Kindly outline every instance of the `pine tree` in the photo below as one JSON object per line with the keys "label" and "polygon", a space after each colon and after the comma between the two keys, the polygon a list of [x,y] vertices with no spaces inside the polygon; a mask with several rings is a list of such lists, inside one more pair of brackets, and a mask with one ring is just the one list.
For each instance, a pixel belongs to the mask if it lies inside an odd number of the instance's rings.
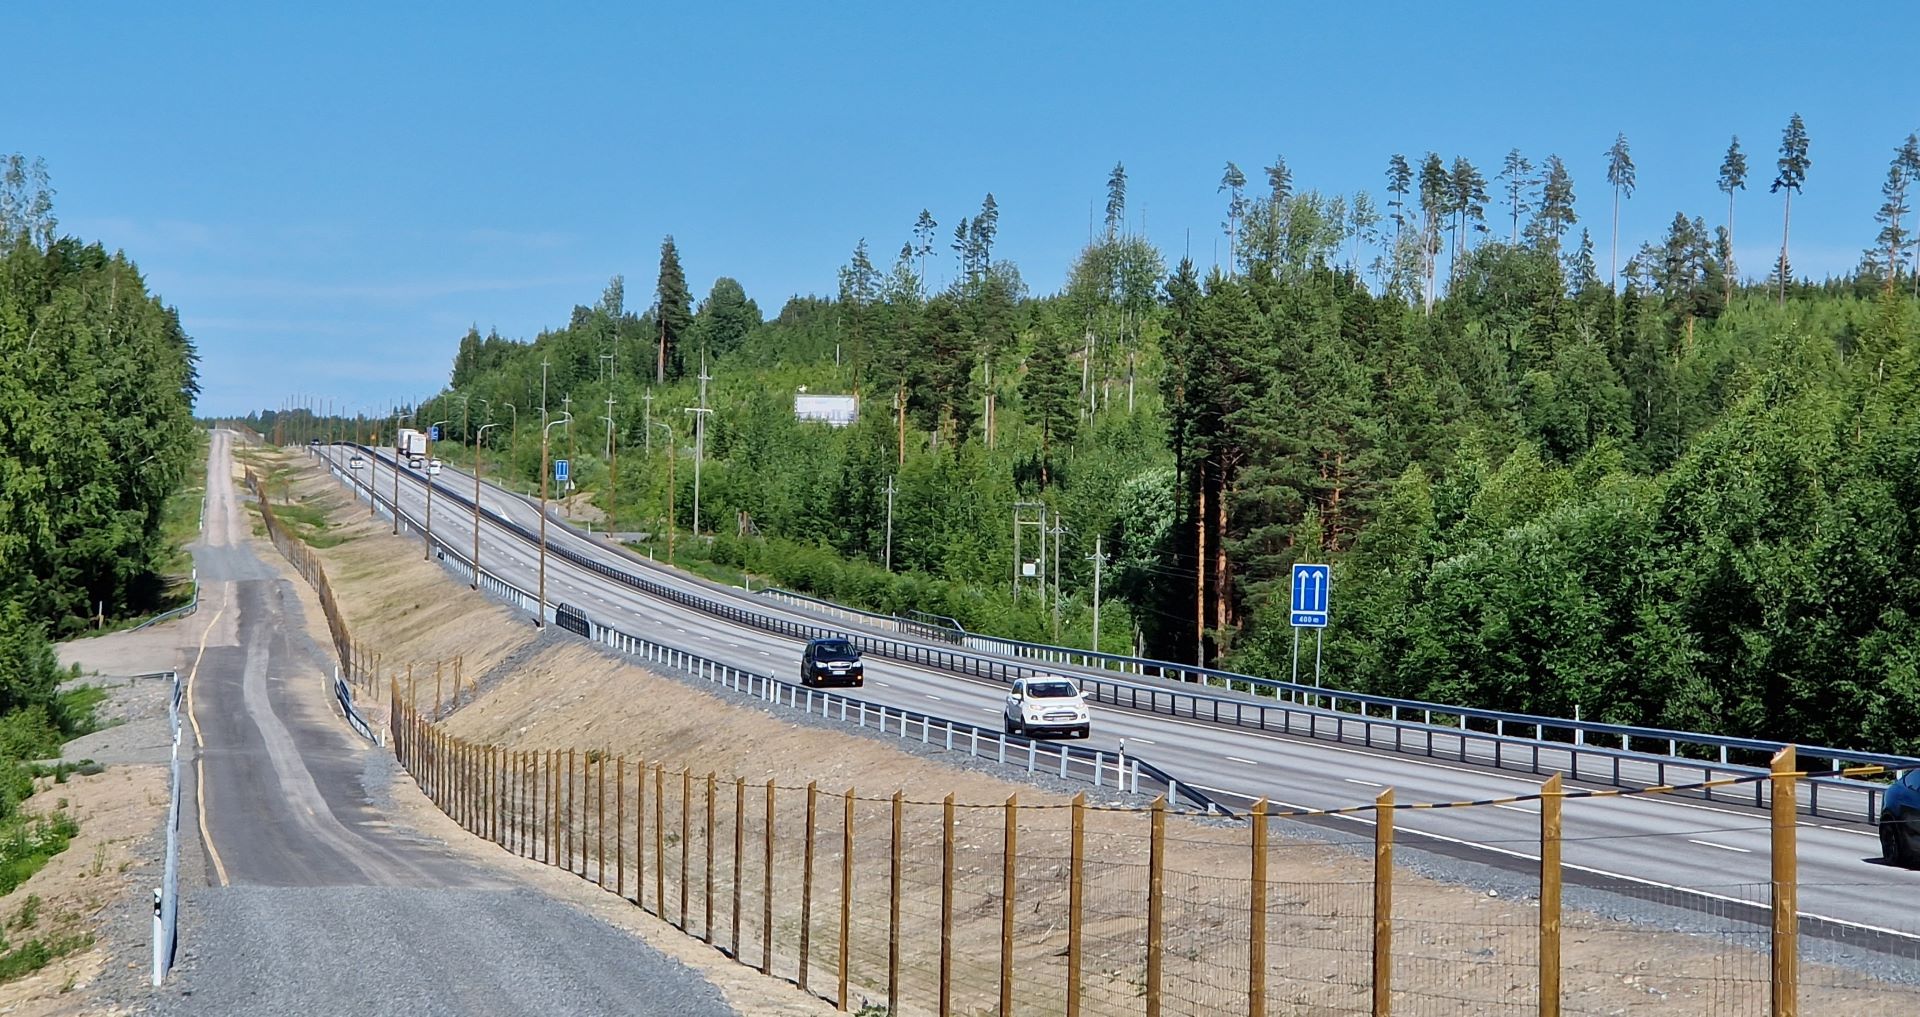
{"label": "pine tree", "polygon": [[1775,270],[1779,288],[1779,302],[1784,303],[1787,280],[1791,277],[1789,255],[1791,200],[1794,193],[1801,191],[1811,161],[1808,157],[1809,140],[1802,117],[1797,112],[1792,115],[1783,133],[1778,162],[1778,173],[1770,190],[1776,193],[1784,191],[1782,248]]}
{"label": "pine tree", "polygon": [[1229,194],[1228,219],[1222,224],[1229,242],[1228,272],[1232,272],[1238,260],[1240,226],[1246,211],[1246,201],[1244,195],[1246,177],[1233,161],[1228,161],[1216,193],[1225,192]]}
{"label": "pine tree", "polygon": [[[1897,149],[1882,187],[1883,203],[1874,216],[1881,226],[1876,239],[1879,248],[1868,252],[1870,258],[1877,258],[1879,251],[1885,251],[1884,286],[1890,290],[1895,285],[1907,239],[1904,220],[1909,210],[1907,193],[1911,180],[1903,159],[1904,149]],[[1913,143],[1911,134],[1909,144]]]}
{"label": "pine tree", "polygon": [[1450,203],[1456,218],[1456,247],[1450,275],[1457,274],[1458,259],[1468,250],[1468,235],[1470,231],[1485,232],[1485,207],[1488,197],[1485,177],[1465,157],[1456,157],[1450,170],[1451,196]]}
{"label": "pine tree", "polygon": [[1395,246],[1400,243],[1406,220],[1406,200],[1411,188],[1413,176],[1412,170],[1404,156],[1396,153],[1390,159],[1387,177],[1390,215],[1395,224]]}
{"label": "pine tree", "polygon": [[1504,182],[1502,188],[1507,198],[1512,222],[1509,242],[1516,245],[1519,239],[1520,221],[1522,214],[1532,210],[1532,190],[1539,182],[1532,176],[1533,164],[1516,148],[1510,150],[1503,162],[1503,167],[1496,179]]}
{"label": "pine tree", "polygon": [[1738,136],[1734,135],[1721,165],[1717,183],[1718,187],[1728,198],[1728,210],[1726,226],[1726,244],[1723,271],[1725,275],[1727,300],[1731,300],[1732,286],[1737,274],[1737,268],[1733,260],[1732,250],[1734,226],[1734,207],[1735,191],[1744,189],[1748,168],[1746,157],[1740,146]]}
{"label": "pine tree", "polygon": [[1631,158],[1627,139],[1622,131],[1607,153],[1608,158],[1607,181],[1613,190],[1613,235],[1610,259],[1610,289],[1617,287],[1617,261],[1619,226],[1619,210],[1622,193],[1630,199],[1635,186],[1635,168]]}
{"label": "pine tree", "polygon": [[1124,224],[1127,178],[1123,163],[1117,161],[1107,180],[1107,193],[1105,225],[1107,238],[1109,242],[1114,240]]}
{"label": "pine tree", "polygon": [[684,374],[682,342],[692,322],[691,297],[673,238],[670,234],[662,241],[656,295],[656,323],[659,330],[656,363],[656,384],[679,378]]}
{"label": "pine tree", "polygon": [[1263,168],[1269,183],[1271,199],[1277,204],[1284,204],[1292,194],[1292,174],[1283,156],[1277,155],[1273,163]]}
{"label": "pine tree", "polygon": [[1557,253],[1562,239],[1566,233],[1578,221],[1574,206],[1575,198],[1571,177],[1558,155],[1550,155],[1547,160],[1539,208],[1527,229],[1528,238],[1536,247]]}
{"label": "pine tree", "polygon": [[919,278],[924,281],[926,277],[926,257],[934,252],[934,237],[938,224],[927,209],[923,208],[913,228],[914,241],[912,251],[919,260]]}
{"label": "pine tree", "polygon": [[994,195],[989,192],[984,197],[980,211],[969,226],[969,240],[973,255],[973,274],[977,276],[986,273],[991,266],[991,249],[997,234],[998,208]]}
{"label": "pine tree", "polygon": [[[1910,133],[1900,151],[1898,159],[1908,181],[1920,180],[1920,135]],[[1914,293],[1920,296],[1920,238],[1915,238],[1920,231],[1915,231],[1908,234],[1914,248],[1913,260],[1910,273],[1914,281]]]}
{"label": "pine tree", "polygon": [[1429,151],[1423,161],[1420,173],[1418,197],[1422,212],[1423,227],[1421,236],[1423,269],[1425,277],[1424,309],[1430,314],[1435,300],[1435,280],[1441,228],[1452,213],[1453,182],[1439,156]]}

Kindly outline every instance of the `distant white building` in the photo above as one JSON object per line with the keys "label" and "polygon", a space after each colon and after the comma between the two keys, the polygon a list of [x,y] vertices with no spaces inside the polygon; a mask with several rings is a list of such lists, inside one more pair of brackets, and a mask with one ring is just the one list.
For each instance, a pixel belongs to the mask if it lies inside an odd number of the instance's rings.
{"label": "distant white building", "polygon": [[796,419],[823,421],[834,427],[848,426],[856,422],[858,415],[858,397],[851,395],[812,395],[803,392],[795,396],[794,412]]}

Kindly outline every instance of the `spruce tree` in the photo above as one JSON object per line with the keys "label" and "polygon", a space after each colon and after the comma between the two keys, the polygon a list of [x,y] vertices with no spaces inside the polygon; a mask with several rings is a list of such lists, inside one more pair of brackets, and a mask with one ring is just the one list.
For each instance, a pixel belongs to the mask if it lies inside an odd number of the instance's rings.
{"label": "spruce tree", "polygon": [[684,375],[682,342],[692,322],[691,297],[673,238],[670,234],[662,241],[656,296],[657,304],[655,317],[658,336],[656,363],[656,384]]}
{"label": "spruce tree", "polygon": [[1781,252],[1774,273],[1778,284],[1779,302],[1784,303],[1785,289],[1791,274],[1789,255],[1791,200],[1793,194],[1801,190],[1811,161],[1808,157],[1809,140],[1802,117],[1797,112],[1792,115],[1783,133],[1777,165],[1778,173],[1771,187],[1773,193],[1783,192],[1783,238]]}

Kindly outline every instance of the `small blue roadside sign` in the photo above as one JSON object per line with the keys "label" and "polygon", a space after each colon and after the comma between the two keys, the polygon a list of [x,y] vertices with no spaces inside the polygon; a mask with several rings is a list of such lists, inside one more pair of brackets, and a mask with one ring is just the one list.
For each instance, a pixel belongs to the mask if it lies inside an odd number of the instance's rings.
{"label": "small blue roadside sign", "polygon": [[564,485],[569,482],[569,461],[566,459],[555,459],[554,464],[555,478],[558,483]]}
{"label": "small blue roadside sign", "polygon": [[441,434],[440,425],[430,425],[430,439],[436,441],[441,440]]}
{"label": "small blue roadside sign", "polygon": [[1291,624],[1295,627],[1325,628],[1329,622],[1330,567],[1324,564],[1294,564],[1292,571],[1292,599]]}

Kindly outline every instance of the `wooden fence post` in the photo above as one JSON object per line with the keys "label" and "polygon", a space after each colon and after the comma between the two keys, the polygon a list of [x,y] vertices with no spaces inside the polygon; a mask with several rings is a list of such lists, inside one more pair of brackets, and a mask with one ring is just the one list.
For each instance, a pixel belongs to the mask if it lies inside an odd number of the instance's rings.
{"label": "wooden fence post", "polygon": [[714,942],[713,927],[713,918],[715,806],[716,774],[711,770],[706,777],[705,850],[705,886],[703,898],[704,912],[703,940],[710,945]]}
{"label": "wooden fence post", "polygon": [[664,839],[664,765],[656,763],[654,769],[654,812],[655,882],[657,913],[661,920],[668,920],[667,903],[664,888],[665,850]]}
{"label": "wooden fence post", "polygon": [[635,830],[636,839],[635,902],[645,911],[645,861],[647,854],[645,837],[647,793],[647,765],[642,757],[636,761],[636,793]]}
{"label": "wooden fence post", "polygon": [[545,865],[559,866],[561,799],[559,791],[561,784],[558,765],[563,757],[557,749],[548,751],[547,764],[547,803],[543,811],[548,824],[547,847]]}
{"label": "wooden fence post", "polygon": [[682,767],[682,781],[678,891],[679,907],[679,930],[686,932],[688,925],[689,897],[690,806],[692,794],[691,768]]}
{"label": "wooden fence post", "polygon": [[953,1011],[952,1004],[953,892],[955,861],[955,811],[954,794],[948,793],[943,800],[942,833],[942,866],[940,928],[939,1004],[938,1011],[940,1017],[951,1017]]}
{"label": "wooden fence post", "polygon": [[741,961],[741,943],[740,928],[741,922],[744,839],[744,816],[745,788],[744,778],[736,776],[736,805],[734,819],[734,839],[731,922],[731,953],[737,963]]}
{"label": "wooden fence post", "polygon": [[776,809],[774,780],[768,779],[765,786],[766,803],[765,812],[762,960],[760,967],[763,974],[770,974],[774,928],[774,873]]}
{"label": "wooden fence post", "polygon": [[1373,924],[1373,1017],[1389,1017],[1391,1008],[1393,839],[1395,814],[1393,789],[1387,788],[1380,793],[1376,800]]}
{"label": "wooden fence post", "polygon": [[1798,934],[1797,897],[1797,754],[1794,746],[1788,745],[1777,752],[1771,761],[1771,872],[1772,878],[1771,1017],[1795,1017],[1798,1012],[1797,946]]}
{"label": "wooden fence post", "polygon": [[815,850],[816,828],[817,782],[810,781],[807,788],[799,953],[799,962],[797,984],[802,991],[808,991],[808,973],[810,965],[811,911]]}
{"label": "wooden fence post", "polygon": [[1015,919],[1018,797],[1016,793],[1010,795],[1005,804],[1003,847],[1003,893],[1001,921],[999,1007],[998,1017],[1014,1017],[1013,984],[1014,962],[1013,944]]}
{"label": "wooden fence post", "polygon": [[1166,797],[1162,795],[1152,803],[1151,813],[1148,894],[1146,978],[1146,1017],[1160,1017],[1162,1006],[1162,990],[1164,939],[1164,889]]}
{"label": "wooden fence post", "polygon": [[[570,873],[574,871],[574,846],[576,841],[580,843],[583,856],[585,849],[585,836],[576,836],[574,826],[576,798],[575,787],[576,756],[574,748],[568,748],[566,756],[566,800],[565,804],[564,851],[566,868]],[[584,875],[585,863],[583,858],[579,874]]]}
{"label": "wooden fence post", "polygon": [[900,955],[900,921],[903,847],[903,821],[904,805],[903,792],[898,789],[892,799],[891,822],[887,981],[888,1003],[888,1014],[899,1014],[898,980]]}
{"label": "wooden fence post", "polygon": [[623,754],[616,758],[615,819],[615,854],[616,894],[624,898],[624,830],[624,781],[625,763]]}
{"label": "wooden fence post", "polygon": [[605,888],[606,866],[605,810],[606,800],[606,754],[604,748],[596,764],[596,814],[595,818],[597,883],[601,888]]}
{"label": "wooden fence post", "polygon": [[1082,1000],[1082,921],[1084,897],[1084,832],[1085,792],[1075,794],[1071,809],[1070,874],[1068,930],[1068,982],[1066,988],[1066,1017],[1080,1017]]}
{"label": "wooden fence post", "polygon": [[442,705],[442,665],[441,661],[436,661],[435,674],[435,702],[433,716],[435,722],[441,719]]}
{"label": "wooden fence post", "polygon": [[850,786],[845,793],[843,823],[842,858],[838,939],[839,943],[837,971],[838,975],[837,1000],[838,1009],[845,1012],[848,1008],[848,985],[851,896],[853,873],[855,789]]}
{"label": "wooden fence post", "polygon": [[1557,772],[1543,784],[1540,802],[1540,876],[1538,949],[1539,1017],[1559,1017],[1561,1008],[1561,910],[1562,887],[1561,849],[1562,777]]}
{"label": "wooden fence post", "polygon": [[1249,819],[1251,834],[1249,928],[1248,956],[1249,960],[1248,1017],[1265,1017],[1266,939],[1266,923],[1268,906],[1267,866],[1268,844],[1268,801],[1262,797],[1252,808]]}

